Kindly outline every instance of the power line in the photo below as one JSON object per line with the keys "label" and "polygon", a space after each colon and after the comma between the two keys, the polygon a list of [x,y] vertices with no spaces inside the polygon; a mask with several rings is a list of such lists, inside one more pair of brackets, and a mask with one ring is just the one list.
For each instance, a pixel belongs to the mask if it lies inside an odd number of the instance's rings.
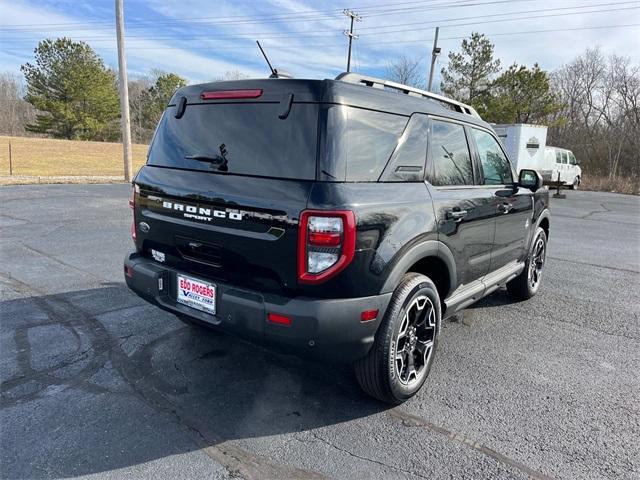
{"label": "power line", "polygon": [[[494,36],[512,36],[524,34],[531,34],[574,31],[600,29],[618,28],[635,27],[640,26],[640,23],[622,24],[584,27],[537,30],[512,32],[494,33],[487,36],[490,38]],[[375,42],[375,44],[366,44],[370,46],[390,44],[421,43],[432,39],[427,38],[422,39],[402,41],[380,42]],[[246,50],[246,46],[231,46],[227,47],[203,48],[199,50],[200,52],[225,50]],[[128,47],[127,50],[168,50],[179,49],[182,47],[176,46],[171,47]],[[269,45],[269,49],[276,50],[287,50],[293,48],[290,46]],[[324,43],[306,43],[305,46],[312,47],[329,47],[330,45]],[[469,38],[469,35],[440,38],[440,40],[453,40]],[[335,44],[331,47],[342,48],[339,44]],[[436,28],[432,28],[428,30],[433,30]]]}
{"label": "power line", "polygon": [[[538,30],[511,32],[495,33],[488,35],[490,38],[494,36],[515,36],[523,34],[531,34],[587,30],[617,28],[635,27],[640,26],[640,23],[632,24],[621,24],[585,27]],[[210,52],[214,53],[220,51],[246,50],[248,46],[229,46],[227,47],[205,47],[199,48],[199,52]],[[380,45],[395,44],[418,43],[424,43],[433,39],[428,38],[416,40],[377,42],[370,44],[364,44],[371,48]],[[184,47],[177,45],[168,47],[133,47],[127,46],[127,50],[180,50]],[[323,43],[305,43],[305,47],[343,48],[337,43],[331,44]],[[289,46],[268,45],[270,50],[289,50],[296,47]],[[453,40],[469,38],[469,35],[441,38],[438,40]],[[436,29],[430,28],[429,31]]]}
{"label": "power line", "polygon": [[[576,12],[552,14],[529,16],[514,18],[491,20],[480,22],[459,23],[447,25],[447,27],[469,26],[490,24],[493,23],[500,23],[543,18],[566,16],[579,15],[608,12],[628,10],[634,10],[640,8],[640,7],[623,7],[621,8],[596,10],[584,12]],[[413,29],[402,29],[375,33],[376,36],[394,33],[401,33],[415,30]],[[441,23],[440,21],[434,21],[432,22],[424,22],[426,24]],[[367,36],[374,35],[373,33],[366,33],[362,35]]]}
{"label": "power line", "polygon": [[[497,16],[518,15],[517,17],[483,21],[451,24],[445,25],[450,28],[462,26],[471,26],[495,23],[502,23],[543,18],[579,15],[637,9],[638,6],[560,13],[554,13],[541,15],[519,16],[527,13],[542,12],[564,11],[568,8],[591,8],[599,6],[606,6],[624,5],[637,2],[626,1],[595,4],[581,7],[566,7],[551,9],[543,9],[518,12],[492,14],[469,17],[461,17],[422,22],[415,22],[375,27],[364,27],[360,30],[377,28],[378,30],[383,29],[408,26],[437,24],[442,25],[450,22],[478,18],[493,18]],[[252,40],[256,35],[263,39],[282,39],[295,37],[302,38],[324,37],[333,30],[308,30],[303,32],[286,32],[275,34],[265,34],[265,32],[246,32],[241,35],[219,34],[203,34],[181,35],[180,39],[196,39],[200,38],[207,39]],[[175,35],[167,36],[143,35],[128,35],[127,39],[131,42],[149,40],[176,40]],[[414,31],[414,28],[362,33],[363,36],[377,36]],[[98,36],[96,37],[83,37],[82,39],[89,42],[114,41],[112,36]],[[41,37],[20,37],[6,40],[10,40],[14,43],[36,41]]]}
{"label": "power line", "polygon": [[[141,28],[149,26],[161,26],[174,24],[178,22],[187,22],[210,26],[226,25],[246,23],[293,22],[326,19],[327,15],[332,15],[337,19],[340,15],[340,9],[326,10],[306,11],[294,13],[270,14],[260,14],[243,16],[211,17],[194,17],[168,18],[164,20],[129,20],[126,28]],[[536,0],[492,0],[488,1],[472,0],[459,0],[453,4],[437,4],[432,2],[444,0],[424,0],[415,2],[404,2],[384,4],[377,4],[379,8],[370,8],[365,11],[368,16],[390,15],[396,13],[403,13],[408,10],[422,10],[427,11],[445,9],[451,9],[530,1]],[[92,20],[74,22],[54,23],[24,24],[1,26],[0,31],[32,30],[37,31],[43,27],[60,27],[60,29],[71,30],[67,27],[78,26],[80,30],[100,28],[113,28],[113,20]],[[422,6],[402,8],[388,8],[397,5],[416,4],[428,4],[426,8]],[[213,24],[210,20],[216,20]]]}
{"label": "power line", "polygon": [[[232,23],[239,22],[256,23],[270,21],[295,20],[300,18],[314,16],[312,17],[323,18],[327,15],[332,15],[339,17],[345,9],[338,9],[326,10],[313,10],[295,11],[286,13],[241,15],[202,17],[204,16],[192,17],[184,17],[168,18],[165,20],[129,20],[127,28],[133,27],[132,23],[156,25],[168,22],[206,22],[210,20],[224,20]],[[106,27],[113,27],[113,20],[104,20],[69,22],[28,24],[18,24],[2,27],[4,29],[21,29],[29,27],[33,27],[37,28],[45,26],[54,27],[67,27],[77,25],[81,26],[106,24]],[[427,4],[451,8],[457,5],[434,4],[443,0],[420,0],[420,1],[379,4],[368,6],[369,10],[373,12],[380,10],[386,11],[391,7],[399,5],[416,4]],[[227,22],[218,22],[213,24],[207,22],[207,25],[215,25]],[[460,4],[470,0],[458,0]],[[511,0],[514,1],[534,1],[532,0]],[[489,1],[485,3],[497,3],[494,1]],[[509,0],[502,0],[498,3],[504,2]],[[302,22],[306,19],[302,18]]]}
{"label": "power line", "polygon": [[[640,23],[635,23],[633,24],[622,24],[598,26],[584,27],[538,30],[510,32],[493,33],[487,36],[490,38],[497,36],[511,36],[561,32],[571,31],[590,30],[600,29],[619,28],[636,27],[640,26]],[[423,43],[429,39],[426,39],[402,41],[382,42],[375,42],[375,45],[394,44],[419,43]],[[469,38],[468,34],[463,36],[447,37],[439,39],[442,40],[456,40]]]}
{"label": "power line", "polygon": [[[227,20],[231,22],[250,22],[255,23],[270,20],[279,21],[283,19],[295,20],[307,16],[320,16],[333,15],[339,18],[344,9],[338,8],[327,10],[314,10],[294,11],[286,13],[241,15],[202,17],[184,17],[168,18],[164,20],[128,20],[126,28],[131,28],[134,23],[156,25],[166,22],[205,22],[209,20]],[[442,8],[458,8],[470,6],[500,3],[509,3],[534,0],[498,0],[482,1],[471,4],[468,2],[476,0],[457,0],[454,4],[446,3],[434,3],[446,0],[420,0],[416,1],[376,4],[367,6],[365,11],[369,13],[379,11],[384,13],[388,12],[390,7],[412,4],[425,4]],[[113,19],[106,20],[91,20],[72,22],[44,23],[28,24],[16,24],[0,27],[4,29],[20,29],[28,27],[33,27],[37,28],[45,26],[54,27],[67,27],[77,25],[81,26],[106,24],[105,27],[113,27]],[[220,23],[207,23],[207,25],[216,25]]]}
{"label": "power line", "polygon": [[[392,25],[387,25],[379,27],[363,27],[359,30],[368,30],[378,28],[389,28],[399,26],[404,26],[423,25],[426,23],[435,23],[440,24],[444,22],[484,18],[488,18],[511,15],[521,15],[532,13],[548,12],[572,10],[577,9],[577,10],[605,6],[614,6],[631,4],[640,5],[637,0],[631,0],[633,1],[612,2],[568,7],[550,8],[520,11],[514,12],[509,12],[461,17],[446,19],[442,19],[426,22],[416,22]],[[578,14],[591,12],[579,12],[571,12]]]}

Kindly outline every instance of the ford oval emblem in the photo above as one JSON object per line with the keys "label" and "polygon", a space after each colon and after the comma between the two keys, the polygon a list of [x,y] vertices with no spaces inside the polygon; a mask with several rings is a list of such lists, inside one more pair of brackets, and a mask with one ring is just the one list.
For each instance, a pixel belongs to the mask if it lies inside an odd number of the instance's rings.
{"label": "ford oval emblem", "polygon": [[145,222],[140,222],[138,226],[141,233],[148,233],[150,229],[150,225]]}

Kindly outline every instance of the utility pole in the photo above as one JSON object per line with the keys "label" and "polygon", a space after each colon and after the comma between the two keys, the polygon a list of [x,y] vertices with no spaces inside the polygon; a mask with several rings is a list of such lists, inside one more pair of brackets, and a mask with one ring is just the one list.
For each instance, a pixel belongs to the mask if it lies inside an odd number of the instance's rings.
{"label": "utility pole", "polygon": [[133,176],[132,165],[132,155],[130,125],[130,120],[128,90],[127,70],[125,50],[124,27],[124,17],[123,0],[115,0],[118,59],[119,77],[119,87],[121,111],[121,129],[123,146],[124,168],[124,177],[126,182],[130,182]]}
{"label": "utility pole", "polygon": [[347,72],[350,72],[351,57],[352,45],[353,38],[357,39],[358,35],[353,35],[354,20],[359,22],[362,18],[356,13],[346,8],[342,13],[350,18],[350,29],[343,32],[343,34],[349,37],[348,57],[347,62]]}
{"label": "utility pole", "polygon": [[437,57],[441,53],[441,48],[437,46],[438,40],[439,31],[439,27],[436,27],[435,32],[434,43],[432,52],[432,56],[429,75],[428,80],[428,85],[427,89],[430,93],[432,90],[432,84],[435,65]]}

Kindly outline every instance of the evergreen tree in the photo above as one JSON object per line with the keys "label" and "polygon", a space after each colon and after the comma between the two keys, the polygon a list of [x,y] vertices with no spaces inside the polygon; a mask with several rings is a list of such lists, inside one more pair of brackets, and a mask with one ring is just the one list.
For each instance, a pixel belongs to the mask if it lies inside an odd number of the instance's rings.
{"label": "evergreen tree", "polygon": [[29,124],[27,128],[30,132],[49,134],[57,138],[91,140],[104,140],[118,138],[117,120],[119,116],[119,101],[114,72],[106,68],[101,58],[85,42],[75,42],[67,38],[60,38],[55,40],[48,39],[40,42],[35,50],[35,64],[25,63],[21,68],[27,83],[27,93],[25,99],[39,111],[33,124]]}
{"label": "evergreen tree", "polygon": [[442,81],[440,90],[446,95],[477,107],[482,106],[483,98],[487,93],[493,77],[500,69],[500,61],[493,58],[494,46],[483,34],[474,32],[469,39],[463,39],[460,52],[449,52],[449,62],[447,66],[441,70]]}
{"label": "evergreen tree", "polygon": [[531,69],[513,64],[492,83],[491,93],[486,99],[486,104],[480,112],[487,121],[498,123],[529,123],[544,122],[553,113],[559,110],[562,106],[557,100],[556,96],[552,93],[548,74],[536,64]]}

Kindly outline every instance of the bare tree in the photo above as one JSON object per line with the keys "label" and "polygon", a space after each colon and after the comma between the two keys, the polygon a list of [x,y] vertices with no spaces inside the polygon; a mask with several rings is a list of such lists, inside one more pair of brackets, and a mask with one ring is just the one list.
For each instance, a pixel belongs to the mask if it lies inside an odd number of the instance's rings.
{"label": "bare tree", "polygon": [[613,55],[606,57],[597,49],[590,49],[570,63],[563,66],[552,75],[553,88],[563,103],[563,107],[553,120],[549,142],[572,149],[578,158],[582,159],[588,172],[613,178],[621,176],[637,176],[640,172],[639,152],[640,144],[640,68],[636,65],[632,65],[628,58]]}
{"label": "bare tree", "polygon": [[0,75],[0,133],[10,135],[25,135],[25,126],[35,120],[36,111],[33,106],[24,100],[25,89],[21,76],[8,72],[2,72]]}
{"label": "bare tree", "polygon": [[420,88],[425,88],[425,79],[422,71],[421,70],[420,60],[416,58],[411,59],[401,55],[397,60],[388,63],[385,70],[385,77],[390,80],[399,83]]}
{"label": "bare tree", "polygon": [[139,77],[141,78],[130,79],[128,83],[129,87],[129,98],[131,122],[132,141],[135,143],[144,143],[149,141],[151,133],[148,130],[145,119],[145,105],[146,93],[153,83],[150,77]]}
{"label": "bare tree", "polygon": [[186,80],[176,74],[155,69],[151,69],[148,75],[129,81],[129,91],[132,137],[135,143],[149,143],[157,124],[169,100],[175,91],[186,84]]}
{"label": "bare tree", "polygon": [[222,81],[241,80],[250,78],[250,76],[245,73],[238,70],[229,70],[220,75],[215,77],[214,81]]}

